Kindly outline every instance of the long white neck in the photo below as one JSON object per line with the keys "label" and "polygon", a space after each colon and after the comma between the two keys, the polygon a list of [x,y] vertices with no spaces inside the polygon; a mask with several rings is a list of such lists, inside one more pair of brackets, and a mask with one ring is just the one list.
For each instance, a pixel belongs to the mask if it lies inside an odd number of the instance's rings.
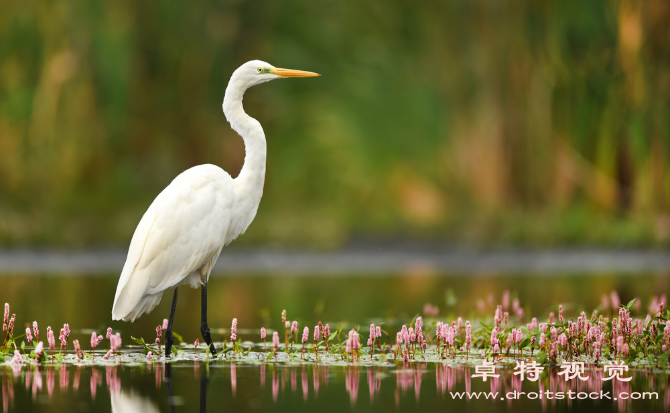
{"label": "long white neck", "polygon": [[245,113],[242,105],[243,95],[247,88],[233,77],[227,87],[223,103],[223,111],[232,128],[243,138],[246,152],[244,164],[239,175],[234,179],[235,205],[232,223],[233,227],[229,231],[233,239],[243,233],[251,223],[255,216],[262,196],[266,165],[266,142],[263,130],[259,122]]}

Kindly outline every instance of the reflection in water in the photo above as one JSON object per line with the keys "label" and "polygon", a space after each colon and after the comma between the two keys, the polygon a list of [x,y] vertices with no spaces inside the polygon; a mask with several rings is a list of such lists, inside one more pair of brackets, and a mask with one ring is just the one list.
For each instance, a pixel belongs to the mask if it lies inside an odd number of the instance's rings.
{"label": "reflection in water", "polygon": [[237,395],[236,394],[237,385],[237,381],[236,366],[234,360],[231,364],[230,372],[231,378],[231,388],[233,396]]}
{"label": "reflection in water", "polygon": [[142,396],[132,391],[129,392],[121,391],[116,393],[111,394],[111,408],[113,413],[148,413],[159,412],[158,407],[147,397]]}
{"label": "reflection in water", "polygon": [[95,400],[97,391],[97,387],[101,385],[102,383],[102,376],[96,368],[92,368],[91,376],[90,381],[90,388],[91,396],[92,400]]}
{"label": "reflection in water", "polygon": [[[238,367],[245,366],[243,360],[229,363],[231,393],[225,395],[244,402],[250,393],[262,403],[281,405],[291,399],[300,398],[305,402],[318,399],[320,392],[326,392],[329,402],[333,394],[327,383],[332,372],[336,384],[345,388],[351,407],[361,403],[361,394],[367,386],[370,406],[387,408],[385,403],[376,403],[391,393],[398,409],[402,400],[412,396],[416,400],[441,398],[440,402],[460,399],[469,403],[483,403],[462,392],[486,392],[497,397],[486,398],[486,403],[494,403],[516,409],[521,399],[535,403],[533,410],[540,407],[545,411],[576,407],[583,401],[540,397],[536,400],[524,396],[518,400],[506,395],[520,392],[545,394],[560,392],[566,394],[609,393],[613,399],[598,402],[607,406],[611,403],[621,412],[636,406],[642,407],[637,400],[614,399],[617,394],[637,392],[660,392],[660,400],[651,406],[670,406],[670,392],[667,388],[667,375],[636,369],[634,381],[603,381],[606,376],[602,368],[586,369],[587,380],[572,379],[567,381],[557,374],[562,370],[549,366],[535,383],[514,374],[513,366],[498,365],[496,371],[500,376],[484,382],[479,378],[471,378],[475,367],[445,363],[413,363],[365,365],[275,364],[245,365],[249,367],[238,371]],[[201,413],[206,411],[209,385],[213,377],[220,382],[221,376],[211,376],[212,372],[222,372],[226,369],[210,369],[214,365],[222,366],[218,361],[209,364],[193,363],[150,363],[132,366],[110,365],[104,367],[104,374],[100,367],[76,366],[71,373],[67,365],[25,366],[18,370],[2,366],[2,413],[14,412],[17,388],[23,397],[36,402],[45,392],[49,402],[55,394],[81,400],[88,386],[79,386],[80,382],[89,379],[91,402],[95,401],[104,379],[113,412],[158,412],[160,402],[169,405],[171,411],[191,411],[196,409],[181,406],[183,398],[172,395],[175,388],[180,396],[186,394],[184,388],[192,376],[199,380],[199,405]],[[155,396],[140,395],[137,378],[142,376],[152,382],[150,390]],[[434,379],[436,392],[428,391],[428,396],[422,395],[422,386]],[[238,381],[240,373],[260,376],[258,381]],[[393,386],[392,392],[382,393],[382,386]],[[271,389],[265,390],[266,375],[271,381]],[[218,390],[215,395],[218,400],[224,397]],[[56,373],[60,384],[55,392]],[[166,382],[167,394],[160,387]],[[174,378],[175,367],[181,374]],[[258,387],[248,389],[249,383]]]}

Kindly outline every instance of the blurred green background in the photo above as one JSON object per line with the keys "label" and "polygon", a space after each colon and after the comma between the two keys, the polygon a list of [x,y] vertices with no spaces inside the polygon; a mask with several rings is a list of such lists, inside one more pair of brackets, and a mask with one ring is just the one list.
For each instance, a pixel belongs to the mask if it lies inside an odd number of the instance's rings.
{"label": "blurred green background", "polygon": [[247,60],[261,59],[278,66],[321,72],[321,79],[278,81],[252,89],[245,98],[246,111],[262,123],[268,139],[268,165],[265,192],[255,223],[236,244],[332,248],[357,240],[402,239],[475,244],[667,246],[670,239],[670,116],[670,3],[664,0],[637,1],[404,1],[297,0],[275,1],[51,1],[0,1],[0,246],[125,246],[149,203],[178,173],[196,164],[215,163],[236,176],[244,160],[243,142],[228,126],[220,106],[231,71]]}

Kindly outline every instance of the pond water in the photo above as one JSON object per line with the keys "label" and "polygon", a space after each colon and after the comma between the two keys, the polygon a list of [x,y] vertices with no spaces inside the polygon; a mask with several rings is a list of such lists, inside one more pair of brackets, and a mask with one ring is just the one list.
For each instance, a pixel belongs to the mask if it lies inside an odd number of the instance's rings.
{"label": "pond water", "polygon": [[[295,277],[288,275],[212,276],[209,285],[209,320],[215,342],[226,339],[233,316],[239,320],[238,336],[252,347],[250,355],[212,360],[205,359],[203,350],[195,360],[192,344],[199,334],[199,291],[181,288],[174,327],[187,343],[179,360],[169,363],[156,359],[147,363],[140,348],[129,346],[131,336],[154,340],[156,328],[168,314],[171,294],[166,294],[162,303],[151,313],[132,323],[112,322],[110,312],[118,276],[42,276],[31,274],[8,274],[0,276],[0,302],[9,302],[21,330],[36,319],[44,332],[48,324],[57,331],[66,321],[72,329],[72,338],[88,344],[92,330],[102,334],[110,326],[123,337],[124,355],[108,361],[100,360],[105,351],[96,351],[96,363],[53,363],[2,367],[2,412],[55,411],[143,411],[216,411],[227,408],[237,411],[368,411],[450,409],[473,411],[586,411],[595,409],[645,411],[663,410],[670,401],[667,370],[634,369],[631,382],[603,381],[603,369],[587,369],[590,379],[565,381],[556,368],[547,368],[539,381],[519,380],[510,367],[500,367],[498,379],[472,378],[476,367],[438,357],[408,362],[378,359],[349,363],[336,359],[303,362],[280,355],[277,361],[259,362],[264,355],[258,332],[262,325],[270,331],[281,328],[281,311],[286,308],[289,319],[311,328],[319,321],[347,330],[375,323],[394,334],[402,324],[408,324],[428,302],[439,308],[438,320],[452,320],[459,315],[477,325],[478,318],[490,318],[504,290],[510,290],[512,299],[517,297],[526,314],[545,321],[550,310],[556,312],[559,302],[565,309],[566,318],[575,318],[581,310],[590,311],[599,305],[602,295],[617,290],[622,303],[640,297],[644,311],[651,296],[670,293],[669,279],[664,275],[565,275],[561,276],[430,275],[418,273],[409,275]],[[466,392],[497,392],[495,399],[468,399],[455,393]],[[585,394],[608,394],[595,400],[569,400],[568,391]],[[566,392],[563,400],[527,397],[541,392]],[[646,398],[638,400],[607,399],[621,392]],[[526,392],[517,399],[509,398],[508,392]],[[657,400],[644,392],[656,392]]]}

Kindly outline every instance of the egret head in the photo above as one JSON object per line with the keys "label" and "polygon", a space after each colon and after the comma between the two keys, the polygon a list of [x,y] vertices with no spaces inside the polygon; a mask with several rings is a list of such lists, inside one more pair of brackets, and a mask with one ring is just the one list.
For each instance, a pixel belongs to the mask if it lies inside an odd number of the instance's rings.
{"label": "egret head", "polygon": [[252,60],[242,65],[235,71],[231,80],[237,81],[246,86],[246,88],[270,81],[271,80],[282,78],[297,77],[309,77],[320,76],[319,74],[305,71],[279,68],[277,68],[266,62],[258,60]]}

